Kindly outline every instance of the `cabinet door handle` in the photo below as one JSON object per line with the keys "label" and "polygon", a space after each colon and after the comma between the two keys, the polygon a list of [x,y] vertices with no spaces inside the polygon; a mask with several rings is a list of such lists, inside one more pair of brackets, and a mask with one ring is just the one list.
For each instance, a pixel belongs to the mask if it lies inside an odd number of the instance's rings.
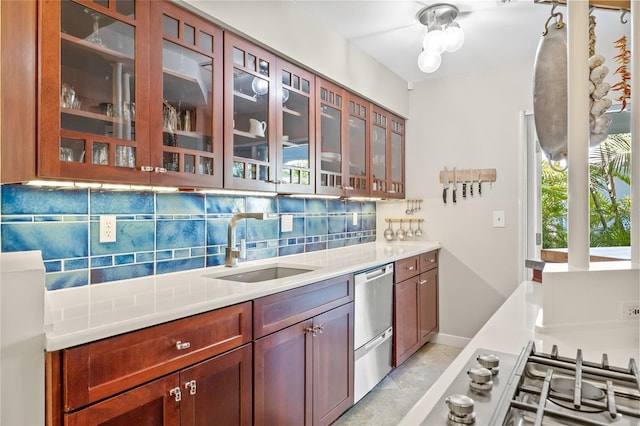
{"label": "cabinet door handle", "polygon": [[419,281],[418,283],[422,285],[422,284],[426,284],[427,282],[426,278],[425,280],[419,280]]}
{"label": "cabinet door handle", "polygon": [[313,337],[317,336],[317,330],[315,326],[311,327],[307,327],[305,330],[305,332],[312,333]]}
{"label": "cabinet door handle", "polygon": [[425,261],[432,263],[436,262],[435,261],[435,259],[433,258],[428,258],[430,259],[425,259]]}
{"label": "cabinet door handle", "polygon": [[415,268],[414,266],[410,266],[405,268],[410,271],[415,269]]}
{"label": "cabinet door handle", "polygon": [[189,394],[191,395],[195,395],[196,393],[196,382],[195,380],[191,380],[191,381],[185,383],[185,388],[188,389],[189,389]]}
{"label": "cabinet door handle", "polygon": [[170,396],[174,396],[174,398],[176,402],[180,402],[181,400],[181,391],[179,387],[174,387],[176,388],[171,389],[169,393]]}
{"label": "cabinet door handle", "polygon": [[190,342],[186,342],[178,341],[176,343],[176,349],[179,350],[184,350],[190,348]]}
{"label": "cabinet door handle", "polygon": [[155,167],[154,171],[157,173],[166,173],[167,171],[167,169],[163,167]]}
{"label": "cabinet door handle", "polygon": [[319,324],[319,325],[313,327],[316,328],[318,333],[322,334],[324,329],[324,325],[323,324]]}
{"label": "cabinet door handle", "polygon": [[146,172],[150,172],[154,171],[154,167],[152,166],[141,166],[141,171]]}

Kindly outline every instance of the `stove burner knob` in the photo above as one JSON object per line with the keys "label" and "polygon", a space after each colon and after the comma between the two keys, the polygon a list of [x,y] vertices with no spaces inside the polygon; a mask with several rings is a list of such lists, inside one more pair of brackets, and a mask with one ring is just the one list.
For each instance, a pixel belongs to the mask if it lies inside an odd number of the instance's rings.
{"label": "stove burner knob", "polygon": [[497,374],[499,371],[499,357],[494,354],[482,354],[477,357],[478,363],[483,367],[489,369],[493,375]]}
{"label": "stove burner knob", "polygon": [[480,393],[485,393],[491,390],[493,386],[492,376],[492,372],[485,368],[481,367],[479,368],[472,368],[467,371],[467,376],[468,374],[470,380],[469,385],[472,391]]}
{"label": "stove burner knob", "polygon": [[449,409],[449,416],[455,416],[457,420],[459,418],[472,417],[475,421],[475,413],[473,412],[474,404],[473,400],[466,395],[458,394],[450,395],[444,401]]}
{"label": "stove burner knob", "polygon": [[479,384],[487,383],[492,380],[492,375],[491,371],[486,368],[472,368],[467,371],[467,374],[472,381]]}

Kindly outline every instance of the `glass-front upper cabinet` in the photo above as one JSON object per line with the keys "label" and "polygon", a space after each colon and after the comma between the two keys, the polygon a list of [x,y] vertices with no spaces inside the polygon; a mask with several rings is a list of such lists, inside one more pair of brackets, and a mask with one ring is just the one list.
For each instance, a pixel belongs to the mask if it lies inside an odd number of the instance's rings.
{"label": "glass-front upper cabinet", "polygon": [[394,198],[404,198],[405,194],[405,120],[399,117],[391,116],[390,135],[391,139],[389,156],[390,160],[390,178],[388,196]]}
{"label": "glass-front upper cabinet", "polygon": [[153,167],[152,182],[174,185],[192,185],[202,187],[221,187],[223,174],[223,39],[222,30],[201,18],[197,17],[170,3],[164,2],[152,8],[152,28],[163,33],[152,38],[154,48],[151,55],[151,72],[161,74],[162,78],[152,80],[150,109],[153,123],[151,137],[151,163]]}
{"label": "glass-front upper cabinet", "polygon": [[389,145],[389,134],[390,122],[389,113],[376,107],[372,107],[371,116],[371,130],[372,134],[371,139],[371,146],[372,182],[371,195],[376,196],[387,197],[389,189],[387,180],[389,176],[388,163],[389,159],[388,155]]}
{"label": "glass-front upper cabinet", "polygon": [[149,177],[139,169],[149,159],[146,143],[146,129],[140,129],[139,123],[147,120],[147,110],[135,107],[146,103],[148,63],[145,58],[148,23],[148,3],[129,0],[75,1],[64,0],[40,3],[42,73],[40,79],[41,109],[38,172],[40,176],[107,180],[143,181]]}
{"label": "glass-front upper cabinet", "polygon": [[348,186],[345,187],[347,196],[368,196],[370,187],[369,158],[369,146],[367,142],[369,137],[368,114],[370,106],[369,102],[352,94],[348,94],[348,149],[349,153],[348,178]]}
{"label": "glass-front upper cabinet", "polygon": [[313,74],[299,68],[279,58],[277,64],[277,103],[276,107],[278,119],[277,128],[277,149],[278,153],[277,166],[277,190],[281,192],[304,193],[313,193],[315,189],[314,163],[315,153],[315,136],[314,93],[315,83]]}
{"label": "glass-front upper cabinet", "polygon": [[348,164],[344,149],[346,141],[347,129],[346,123],[347,105],[346,93],[343,89],[329,82],[316,77],[316,103],[317,107],[316,114],[316,138],[317,142],[316,153],[316,194],[343,195],[346,184],[344,164]]}
{"label": "glass-front upper cabinet", "polygon": [[276,92],[276,58],[271,54],[246,41],[225,32],[225,141],[226,146],[224,180],[224,187],[239,189],[276,190],[276,154],[275,150],[276,122],[275,106]]}

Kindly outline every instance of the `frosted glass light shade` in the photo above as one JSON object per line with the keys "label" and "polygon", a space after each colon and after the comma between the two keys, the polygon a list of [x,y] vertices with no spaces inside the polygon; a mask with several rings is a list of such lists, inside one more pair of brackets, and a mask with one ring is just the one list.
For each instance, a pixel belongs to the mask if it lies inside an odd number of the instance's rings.
{"label": "frosted glass light shade", "polygon": [[431,73],[436,71],[439,67],[441,63],[441,55],[438,53],[425,50],[418,56],[418,66],[421,71],[427,73]]}
{"label": "frosted glass light shade", "polygon": [[457,23],[453,23],[448,26],[444,32],[445,46],[445,50],[448,52],[454,52],[460,49],[464,43],[464,32],[460,28]]}
{"label": "frosted glass light shade", "polygon": [[425,51],[433,52],[438,54],[438,55],[444,52],[446,47],[446,41],[444,32],[441,30],[432,30],[428,32],[423,41],[423,47]]}

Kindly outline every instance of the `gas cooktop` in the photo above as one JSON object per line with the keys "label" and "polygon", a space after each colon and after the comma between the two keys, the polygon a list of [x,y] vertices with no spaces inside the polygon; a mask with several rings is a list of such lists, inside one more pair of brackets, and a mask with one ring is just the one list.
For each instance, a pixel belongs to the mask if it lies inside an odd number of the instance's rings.
{"label": "gas cooktop", "polygon": [[582,359],[582,351],[578,349],[574,358],[559,355],[556,345],[549,354],[536,352],[534,343],[530,341],[518,356],[482,349],[477,350],[424,421],[422,425],[519,425],[595,425],[640,426],[640,376],[635,359],[630,359],[627,367],[610,367],[606,353],[600,362],[590,362]]}

